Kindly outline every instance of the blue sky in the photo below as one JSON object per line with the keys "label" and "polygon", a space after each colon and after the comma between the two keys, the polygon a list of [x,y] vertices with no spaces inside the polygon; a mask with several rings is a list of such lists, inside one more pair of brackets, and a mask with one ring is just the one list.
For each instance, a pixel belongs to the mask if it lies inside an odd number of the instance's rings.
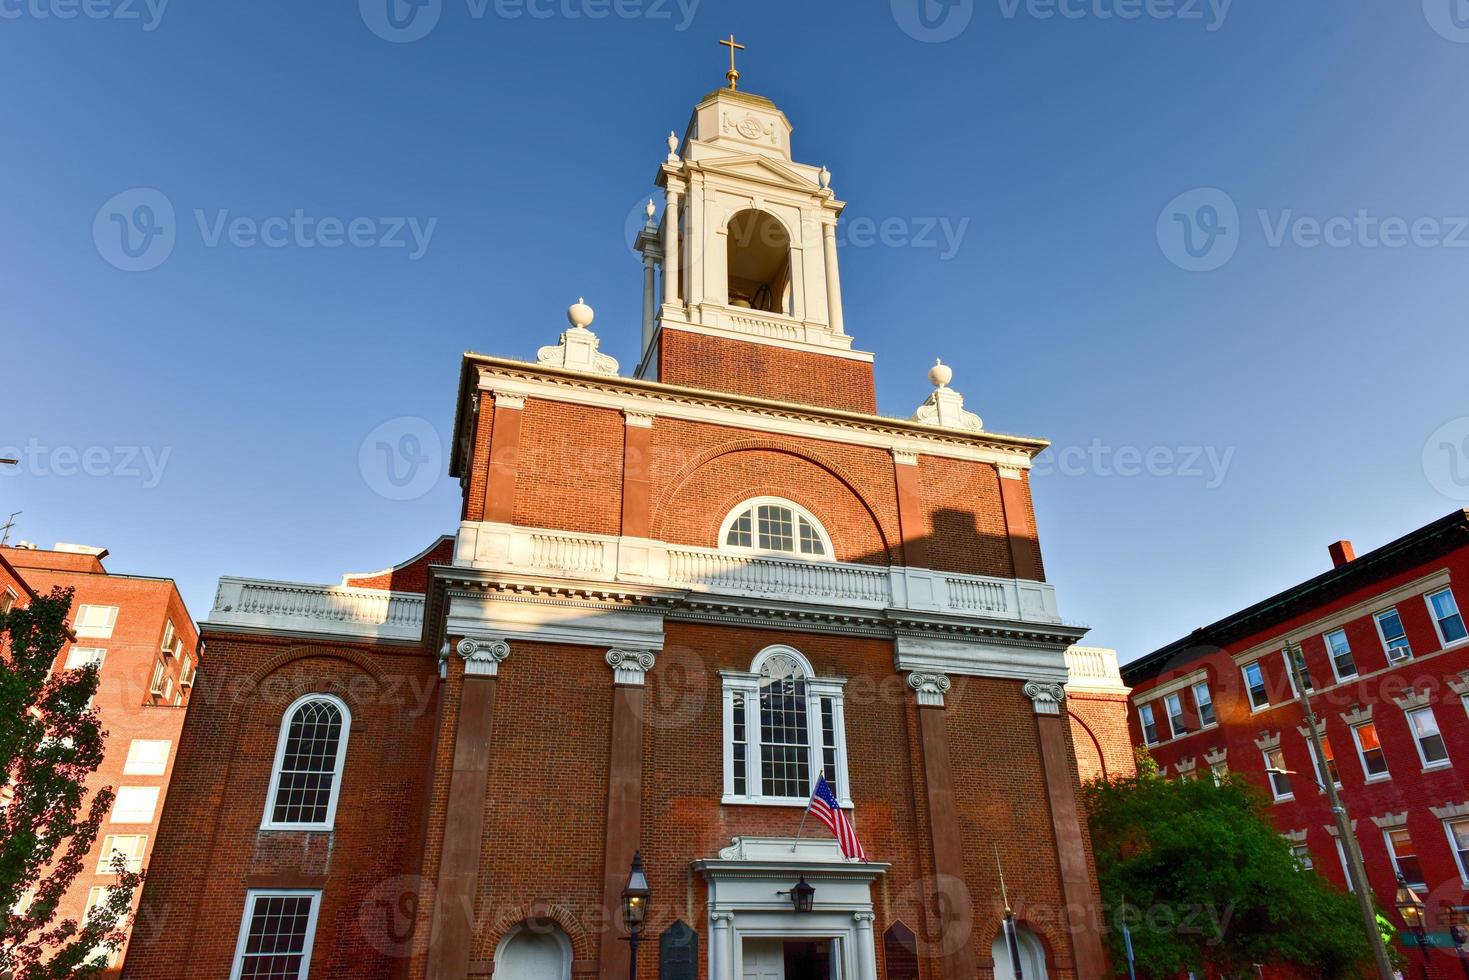
{"label": "blue sky", "polygon": [[[717,39],[734,31],[746,45],[743,87],[775,99],[794,123],[797,158],[829,166],[848,209],[842,249],[848,331],[877,355],[880,411],[905,416],[926,396],[933,357],[954,365],[956,387],[993,430],[1045,436],[1057,444],[1035,482],[1045,557],[1065,615],[1130,658],[1327,567],[1326,544],[1345,536],[1365,551],[1469,500],[1469,406],[1464,381],[1469,241],[1462,92],[1469,90],[1469,11],[1438,0],[1350,6],[1323,0],[920,0],[799,4],[743,0],[430,0],[387,21],[384,0],[236,4],[151,0],[0,0],[0,125],[9,151],[0,155],[0,447],[21,447],[24,465],[0,478],[0,512],[21,511],[14,537],[109,546],[113,570],[175,576],[201,619],[221,573],[319,582],[404,559],[456,521],[458,487],[444,475],[395,489],[370,458],[382,432],[429,462],[448,435],[462,350],[530,357],[563,327],[565,306],[586,295],[606,352],[635,364],[641,277],[625,231],[675,130],[728,67]],[[137,258],[122,252],[112,213],[129,223]],[[858,219],[891,229],[884,242],[856,233]]]}

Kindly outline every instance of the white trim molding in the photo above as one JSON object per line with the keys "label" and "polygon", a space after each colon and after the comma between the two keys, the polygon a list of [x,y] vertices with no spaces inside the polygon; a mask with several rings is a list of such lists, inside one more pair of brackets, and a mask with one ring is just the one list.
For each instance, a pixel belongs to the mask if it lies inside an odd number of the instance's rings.
{"label": "white trim molding", "polygon": [[1259,737],[1254,740],[1254,744],[1263,752],[1269,752],[1279,749],[1281,741],[1281,732],[1272,733],[1265,731],[1261,731]]}
{"label": "white trim molding", "polygon": [[[287,898],[309,898],[309,909],[304,931],[302,950],[288,955],[301,955],[301,964],[295,980],[307,980],[309,973],[316,929],[322,894],[321,889],[247,889],[245,897],[243,911],[230,974],[231,980],[239,980],[242,974],[256,899]],[[281,957],[288,954],[278,950],[272,956]]]}
{"label": "white trim molding", "polygon": [[1206,751],[1204,754],[1204,759],[1207,764],[1212,767],[1227,761],[1228,747]]}
{"label": "white trim molding", "polygon": [[655,653],[650,650],[632,650],[615,648],[608,651],[604,661],[614,670],[614,683],[626,685],[644,686],[646,673],[652,669],[656,661]]}
{"label": "white trim molding", "polygon": [[1390,812],[1380,816],[1374,816],[1370,818],[1377,827],[1384,830],[1402,828],[1406,826],[1408,815],[1407,811],[1395,814]]}
{"label": "white trim molding", "polygon": [[1341,719],[1349,726],[1354,727],[1371,721],[1373,714],[1373,704],[1354,706],[1351,710],[1340,714]]}
{"label": "white trim molding", "polygon": [[1446,682],[1452,690],[1461,697],[1469,697],[1469,669],[1459,675],[1458,679],[1449,678]]}
{"label": "white trim molding", "polygon": [[202,627],[224,631],[261,631],[303,636],[332,635],[379,641],[416,643],[421,639],[425,602],[423,594],[339,586],[225,577],[220,579],[213,609]]}
{"label": "white trim molding", "polygon": [[921,706],[944,707],[946,694],[951,688],[951,680],[942,673],[923,673],[915,672],[909,674],[907,684],[914,690],[917,704]]}
{"label": "white trim molding", "polygon": [[[264,831],[295,831],[330,832],[334,830],[335,814],[340,798],[352,720],[351,710],[344,700],[333,694],[322,692],[311,692],[301,696],[291,703],[282,714],[279,727],[277,744],[260,829]],[[326,702],[340,713],[340,732],[336,746],[334,764],[325,817],[320,821],[275,821],[274,814],[292,721],[298,712],[311,702]]]}
{"label": "white trim molding", "polygon": [[1448,820],[1469,817],[1469,802],[1455,804],[1450,803],[1440,807],[1430,807],[1430,812],[1437,818],[1441,820]]}
{"label": "white trim molding", "polygon": [[1431,690],[1426,689],[1421,692],[1409,689],[1402,697],[1393,698],[1394,703],[1404,711],[1410,711],[1430,706],[1432,702]]}

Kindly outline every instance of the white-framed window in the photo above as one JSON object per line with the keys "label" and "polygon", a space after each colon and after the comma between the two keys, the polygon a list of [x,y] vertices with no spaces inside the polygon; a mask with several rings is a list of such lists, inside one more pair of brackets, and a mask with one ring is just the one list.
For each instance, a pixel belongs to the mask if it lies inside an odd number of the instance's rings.
{"label": "white-framed window", "polygon": [[1427,603],[1442,645],[1446,646],[1464,639],[1469,634],[1451,588],[1446,588],[1426,596]]}
{"label": "white-framed window", "polygon": [[192,657],[189,653],[184,653],[181,659],[179,678],[180,687],[190,687],[193,685],[195,676],[195,668]]}
{"label": "white-framed window", "polygon": [[1261,665],[1257,660],[1241,666],[1242,672],[1250,703],[1254,711],[1269,707],[1270,699],[1266,686]]}
{"label": "white-framed window", "polygon": [[1339,682],[1357,676],[1358,672],[1345,629],[1336,629],[1326,633],[1323,638],[1330,658],[1335,676]]}
{"label": "white-framed window", "polygon": [[166,654],[171,654],[174,650],[176,639],[176,630],[174,622],[170,619],[167,619],[165,629],[161,643],[161,651]]}
{"label": "white-framed window", "polygon": [[171,749],[171,740],[133,739],[130,744],[125,766],[123,771],[124,775],[141,775],[160,776],[165,773]]}
{"label": "white-framed window", "polygon": [[162,660],[155,660],[154,666],[150,680],[149,693],[155,696],[163,696],[166,666]]}
{"label": "white-framed window", "polygon": [[[82,919],[83,924],[90,919],[95,909],[110,900],[112,888],[108,886],[94,886],[89,889],[87,900]],[[114,968],[117,964],[121,949],[109,951],[101,948],[96,948],[88,958],[88,962],[93,962],[92,956],[104,956],[105,968]]]}
{"label": "white-framed window", "polygon": [[1300,843],[1292,843],[1290,849],[1293,856],[1302,870],[1314,870],[1314,864],[1309,847],[1305,842]]}
{"label": "white-framed window", "polygon": [[9,613],[18,599],[18,594],[13,590],[7,587],[0,594],[0,615]]}
{"label": "white-framed window", "polygon": [[66,670],[81,669],[90,664],[100,669],[104,661],[106,653],[105,648],[72,646],[68,653],[64,666]]}
{"label": "white-framed window", "polygon": [[1421,759],[1425,768],[1444,766],[1450,763],[1444,739],[1441,734],[1431,706],[1424,707],[1406,712],[1410,727]]}
{"label": "white-framed window", "polygon": [[117,789],[112,813],[111,822],[121,824],[152,824],[160,790],[158,786],[123,786]]}
{"label": "white-framed window", "polygon": [[283,715],[262,825],[265,830],[333,830],[351,722],[350,710],[340,698],[326,694],[307,694],[293,702]]}
{"label": "white-framed window", "polygon": [[1282,800],[1293,799],[1293,789],[1290,777],[1286,770],[1286,765],[1283,753],[1280,748],[1263,751],[1265,766],[1270,783],[1273,798],[1278,801]]}
{"label": "white-framed window", "polygon": [[1153,703],[1139,705],[1138,710],[1139,721],[1145,744],[1150,745],[1156,744],[1160,741],[1157,723]]}
{"label": "white-framed window", "polygon": [[1418,890],[1423,890],[1426,886],[1424,874],[1412,838],[1406,828],[1397,828],[1383,831],[1387,849],[1397,873],[1403,877],[1406,883]]}
{"label": "white-framed window", "polygon": [[1400,615],[1395,607],[1373,615],[1389,663],[1397,663],[1411,658],[1413,654]]}
{"label": "white-framed window", "polygon": [[1176,692],[1165,696],[1164,702],[1170,729],[1174,737],[1188,733],[1184,721],[1181,693]]}
{"label": "white-framed window", "polygon": [[1374,723],[1369,721],[1352,727],[1352,732],[1365,778],[1369,781],[1387,778],[1389,774],[1384,752]]}
{"label": "white-framed window", "polygon": [[1355,886],[1350,873],[1344,846],[1342,839],[1337,836],[1334,840],[1346,887],[1349,892],[1355,892]]}
{"label": "white-framed window", "polygon": [[1325,760],[1320,759],[1317,754],[1314,743],[1308,738],[1306,742],[1317,776],[1318,782],[1324,787],[1328,776],[1336,787],[1341,787],[1341,781],[1333,750],[1329,739],[1323,736],[1322,743]]}
{"label": "white-framed window", "polygon": [[806,805],[817,775],[822,774],[843,806],[850,805],[844,725],[843,697],[845,678],[817,678],[808,660],[796,649],[778,644],[760,651],[747,672],[722,671],[724,716],[724,802],[782,805]]}
{"label": "white-framed window", "polygon": [[816,560],[833,558],[830,537],[818,519],[807,510],[788,500],[772,497],[760,497],[740,503],[725,519],[720,529],[719,540],[721,549],[756,554],[787,555]]}
{"label": "white-framed window", "polygon": [[97,869],[98,874],[113,873],[112,863],[115,855],[122,855],[126,861],[128,871],[138,872],[142,869],[148,839],[147,835],[108,835],[104,838]]}
{"label": "white-framed window", "polygon": [[1462,881],[1469,882],[1469,818],[1445,820],[1444,826],[1459,869]]}
{"label": "white-framed window", "polygon": [[1210,765],[1210,768],[1213,781],[1216,786],[1222,785],[1224,781],[1229,775],[1229,769],[1226,761],[1220,761]]}
{"label": "white-framed window", "polygon": [[91,638],[106,639],[111,637],[115,626],[119,607],[83,604],[77,607],[73,625],[74,634],[79,638]]}
{"label": "white-framed window", "polygon": [[[1296,676],[1296,670],[1289,651],[1283,649],[1281,652],[1282,660],[1293,698],[1299,698],[1300,694]],[[1305,659],[1304,651],[1301,652],[1302,664],[1301,671],[1305,679],[1307,692],[1312,692],[1316,690],[1309,666]]]}
{"label": "white-framed window", "polygon": [[1216,716],[1212,700],[1212,695],[1207,681],[1200,681],[1191,687],[1201,728],[1208,728],[1216,723]]}
{"label": "white-framed window", "polygon": [[321,896],[321,890],[253,889],[247,890],[230,980],[307,980]]}

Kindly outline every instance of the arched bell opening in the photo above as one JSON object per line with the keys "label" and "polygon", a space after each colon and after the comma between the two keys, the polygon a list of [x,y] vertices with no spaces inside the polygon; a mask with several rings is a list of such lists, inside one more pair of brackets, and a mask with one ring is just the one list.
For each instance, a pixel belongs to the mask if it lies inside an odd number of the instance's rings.
{"label": "arched bell opening", "polygon": [[736,214],[728,224],[728,302],[730,306],[790,316],[792,293],[791,268],[791,242],[785,227],[770,214],[749,208]]}

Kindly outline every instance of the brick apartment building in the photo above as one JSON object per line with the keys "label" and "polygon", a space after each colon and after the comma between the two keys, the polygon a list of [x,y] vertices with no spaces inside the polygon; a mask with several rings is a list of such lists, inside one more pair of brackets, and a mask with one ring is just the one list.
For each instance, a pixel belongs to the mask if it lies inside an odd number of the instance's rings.
{"label": "brick apartment building", "polygon": [[[1377,901],[1391,916],[1400,873],[1427,903],[1435,976],[1461,976],[1447,929],[1469,902],[1469,705],[1469,638],[1461,603],[1469,600],[1469,511],[1459,511],[1358,558],[1349,541],[1330,546],[1333,569],[1191,634],[1124,667],[1123,676],[1132,687],[1132,732],[1169,776],[1204,777],[1225,771],[1239,773],[1271,795],[1275,822],[1305,864],[1346,888],[1345,857],[1321,783],[1329,774],[1342,790]],[[1283,651],[1289,641],[1303,647],[1314,709],[1324,728],[1326,758],[1317,760]],[[1421,960],[1415,940],[1405,933],[1405,950],[1415,973]]]}
{"label": "brick apartment building", "polygon": [[[737,977],[962,980],[1014,977],[1001,933],[1000,867],[1008,879],[1026,980],[1103,976],[1096,881],[1077,797],[1079,763],[1068,725],[1087,735],[1086,772],[1126,766],[1125,692],[1107,651],[1066,652],[1086,631],[1063,622],[1043,568],[1027,474],[1044,441],[989,432],[936,365],[933,395],[907,419],[876,415],[873,361],[844,329],[834,232],[841,209],[825,169],[794,162],[786,116],[760,96],[725,89],[706,96],[656,174],[667,208],[637,238],[644,260],[643,359],[629,377],[600,349],[586,304],[570,308],[571,327],[530,362],[470,353],[463,358],[450,471],[464,487],[458,530],[393,570],[325,585],[224,578],[204,632],[211,660],[188,718],[144,908],[169,926],[130,951],[126,977],[238,977],[626,978],[630,959],[617,910],[635,851],[642,851],[653,893],[639,975],[726,980]],[[855,824],[870,861],[846,859],[825,827],[802,816],[815,777],[823,775]],[[813,909],[798,912],[789,894],[802,879],[815,888]],[[1086,709],[1070,715],[1065,685],[1074,681]]]}
{"label": "brick apartment building", "polygon": [[[75,589],[70,620],[75,639],[59,654],[56,670],[99,663],[99,686],[93,702],[107,737],[103,762],[87,783],[89,791],[111,786],[118,796],[82,869],[58,908],[56,918],[81,920],[117,878],[109,868],[114,850],[126,855],[132,868],[148,868],[184,716],[197,665],[199,636],[173,580],[111,573],[103,566],[106,550],[58,543],[51,551],[28,545],[0,548],[0,601],[22,604],[59,586]],[[152,926],[145,918],[134,921],[133,935]],[[126,947],[114,958],[120,963]]]}

